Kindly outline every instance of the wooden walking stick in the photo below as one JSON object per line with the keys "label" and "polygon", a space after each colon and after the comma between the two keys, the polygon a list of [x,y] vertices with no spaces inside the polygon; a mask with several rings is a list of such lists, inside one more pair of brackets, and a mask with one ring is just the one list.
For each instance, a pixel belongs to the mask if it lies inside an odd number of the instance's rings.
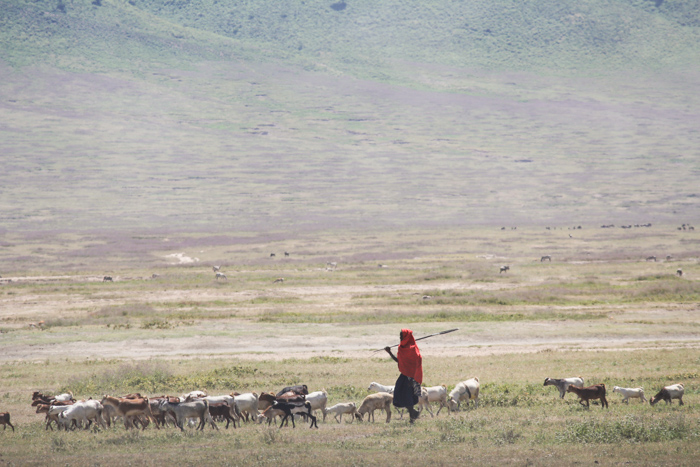
{"label": "wooden walking stick", "polygon": [[[425,336],[415,339],[415,341],[417,341],[425,339],[432,337],[449,333],[459,330],[459,328],[455,328],[453,329],[447,330],[429,335]],[[385,348],[381,348],[381,349],[374,350],[373,352],[377,352],[385,350]],[[400,345],[401,344],[397,344],[390,346],[390,348],[396,347]]]}

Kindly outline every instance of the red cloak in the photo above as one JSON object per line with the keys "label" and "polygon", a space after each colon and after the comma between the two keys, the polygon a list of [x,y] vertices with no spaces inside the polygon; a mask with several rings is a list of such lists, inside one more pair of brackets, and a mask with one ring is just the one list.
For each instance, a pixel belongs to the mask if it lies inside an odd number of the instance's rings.
{"label": "red cloak", "polygon": [[420,384],[422,384],[423,373],[422,370],[422,357],[414,338],[412,330],[406,329],[402,329],[403,336],[404,336],[398,348],[397,355],[399,371],[403,374],[412,378]]}

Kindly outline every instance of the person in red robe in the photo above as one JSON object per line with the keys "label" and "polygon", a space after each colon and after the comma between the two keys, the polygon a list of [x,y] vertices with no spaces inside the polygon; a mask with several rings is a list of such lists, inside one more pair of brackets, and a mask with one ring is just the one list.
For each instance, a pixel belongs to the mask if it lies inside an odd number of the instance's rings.
{"label": "person in red robe", "polygon": [[419,416],[419,412],[412,407],[417,404],[421,393],[421,386],[423,378],[422,363],[422,357],[414,338],[413,333],[410,329],[402,329],[400,333],[400,343],[396,356],[391,352],[391,348],[387,346],[385,350],[398,365],[399,370],[401,374],[396,381],[393,396],[393,406],[400,408],[407,408],[410,415],[410,422],[413,423]]}

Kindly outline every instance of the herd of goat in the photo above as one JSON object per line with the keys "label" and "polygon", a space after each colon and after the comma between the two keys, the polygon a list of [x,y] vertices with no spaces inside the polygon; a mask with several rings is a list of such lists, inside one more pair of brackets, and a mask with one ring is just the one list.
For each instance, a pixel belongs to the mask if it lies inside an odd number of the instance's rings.
{"label": "herd of goat", "polygon": [[[145,397],[137,393],[119,397],[106,395],[100,400],[92,399],[76,401],[71,393],[52,396],[34,392],[31,405],[36,408],[36,413],[45,414],[46,430],[54,428],[68,430],[95,427],[107,428],[118,420],[122,421],[126,429],[139,428],[144,429],[151,423],[158,429],[172,425],[184,431],[186,426],[194,426],[201,431],[208,424],[218,431],[217,421],[226,423],[226,429],[231,424],[241,426],[241,421],[261,423],[265,421],[269,424],[277,417],[281,418],[280,429],[291,420],[294,428],[296,414],[303,417],[318,429],[316,412],[320,411],[325,422],[327,415],[333,415],[336,422],[341,423],[343,415],[349,415],[349,421],[374,421],[374,411],[385,411],[387,424],[391,419],[394,387],[372,382],[367,389],[373,393],[363,399],[358,408],[355,402],[342,402],[328,407],[328,396],[325,390],[309,393],[307,385],[286,387],[277,393],[251,393],[210,396],[203,391],[193,391],[178,397],[171,396]],[[458,383],[449,393],[446,386],[423,387],[418,403],[420,412],[427,411],[433,418],[445,407],[449,413],[459,411],[462,403],[468,405],[473,401],[476,409],[479,404],[480,381],[475,377]],[[581,377],[559,379],[545,378],[544,386],[557,386],[561,399],[569,392],[579,397],[579,403],[588,408],[591,400],[600,400],[601,408],[607,408],[606,387],[602,384],[585,387]],[[663,388],[649,401],[652,406],[663,399],[669,405],[675,398],[683,406],[684,385],[674,384]],[[624,404],[631,398],[638,398],[643,402],[647,401],[643,388],[626,388],[615,386],[612,391],[622,394]],[[15,430],[7,411],[0,414],[0,424]],[[436,402],[439,406],[437,414],[433,414],[430,406]],[[398,410],[402,419],[404,412]]]}

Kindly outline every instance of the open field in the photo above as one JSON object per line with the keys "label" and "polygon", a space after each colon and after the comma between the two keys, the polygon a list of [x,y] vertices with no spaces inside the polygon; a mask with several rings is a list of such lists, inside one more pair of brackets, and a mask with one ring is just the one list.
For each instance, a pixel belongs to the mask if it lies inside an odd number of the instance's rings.
{"label": "open field", "polygon": [[[230,237],[195,235],[113,237],[108,235],[38,235],[23,242],[6,236],[1,260],[4,268],[0,284],[0,409],[10,411],[18,431],[1,433],[2,461],[12,464],[69,463],[73,465],[190,463],[267,465],[272,463],[370,465],[401,461],[442,465],[465,462],[549,465],[580,462],[692,465],[700,454],[697,370],[700,361],[699,270],[696,232],[661,226],[607,229],[483,228],[435,231],[316,233],[258,236],[241,233]],[[369,351],[394,342],[399,328],[409,326],[420,336],[457,326],[460,331],[422,342],[426,385],[445,384],[450,389],[460,380],[477,375],[483,383],[480,408],[432,418],[426,412],[414,427],[394,414],[392,422],[337,424],[328,418],[318,430],[277,428],[248,424],[234,430],[177,433],[174,429],[127,432],[121,426],[102,432],[47,432],[29,404],[32,391],[73,391],[78,398],[139,391],[152,395],[206,388],[211,394],[272,390],[301,381],[314,390],[326,388],[330,402],[361,401],[371,380],[390,385],[398,374],[393,361]],[[541,386],[545,377],[577,376],[608,386],[610,410],[580,408],[571,394],[561,401],[555,388]],[[685,405],[622,404],[612,386],[644,387],[649,398],[662,386],[678,382],[686,384]],[[210,266],[219,264],[229,279],[216,281]],[[42,259],[33,265],[25,260],[31,253]],[[543,254],[551,254],[552,263],[539,261]],[[101,282],[104,275],[111,275],[115,282]],[[499,275],[503,263],[512,269]],[[644,260],[654,253],[659,261]]]}
{"label": "open field", "polygon": [[[697,465],[700,457],[699,361],[700,357],[700,233],[690,226],[700,220],[700,10],[693,0],[563,0],[559,2],[412,0],[398,2],[346,1],[0,0],[0,411],[9,411],[17,430],[0,432],[0,465],[553,465],[572,464]],[[403,326],[420,336],[456,327],[460,331],[421,342],[426,385],[454,385],[474,375],[482,381],[480,407],[432,418],[424,413],[414,426],[395,413],[390,423],[320,421],[318,431],[249,424],[234,430],[156,430],[48,431],[30,405],[31,392],[73,392],[78,399],[139,392],[153,396],[205,389],[211,394],[272,391],[296,382],[327,391],[330,403],[363,400],[371,380],[391,385],[399,373],[394,363],[376,349],[395,343]],[[573,376],[608,386],[610,409],[582,408],[571,394],[562,400],[543,378]],[[685,384],[685,405],[622,404],[613,386],[644,386],[648,398],[670,383]],[[216,264],[227,277],[217,280],[212,269]]]}

